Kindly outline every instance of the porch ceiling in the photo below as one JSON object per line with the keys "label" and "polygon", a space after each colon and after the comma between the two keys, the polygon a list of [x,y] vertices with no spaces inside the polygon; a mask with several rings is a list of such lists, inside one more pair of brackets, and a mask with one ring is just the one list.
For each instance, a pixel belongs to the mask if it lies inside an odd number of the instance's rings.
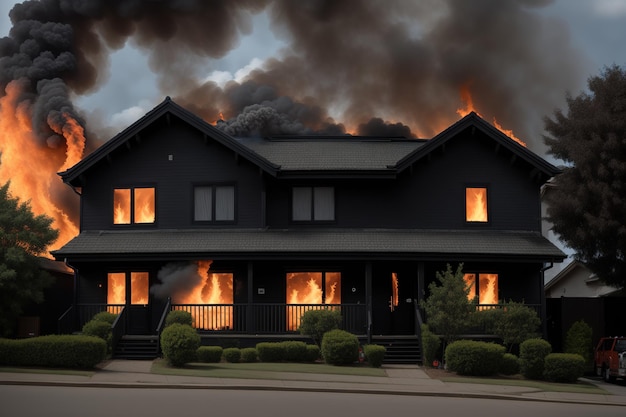
{"label": "porch ceiling", "polygon": [[232,229],[207,229],[203,230],[162,230],[84,231],[60,249],[52,252],[57,260],[75,260],[142,259],[200,259],[323,259],[452,259],[458,260],[489,259],[535,262],[560,262],[565,258],[565,254],[540,234],[531,232],[433,230],[347,229],[304,230]]}

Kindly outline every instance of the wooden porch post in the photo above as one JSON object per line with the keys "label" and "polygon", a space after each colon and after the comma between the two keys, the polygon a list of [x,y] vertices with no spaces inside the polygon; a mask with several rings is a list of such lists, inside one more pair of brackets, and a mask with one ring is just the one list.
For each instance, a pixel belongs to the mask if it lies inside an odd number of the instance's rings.
{"label": "wooden porch post", "polygon": [[249,333],[253,333],[256,331],[255,327],[253,309],[253,298],[254,294],[253,281],[253,263],[248,261],[247,268],[247,289],[248,287],[247,296],[246,321],[246,327],[245,331]]}
{"label": "wooden porch post", "polygon": [[366,262],[365,269],[365,294],[366,312],[367,316],[366,321],[366,331],[368,343],[371,343],[372,316],[373,318],[372,309],[372,262]]}
{"label": "wooden porch post", "polygon": [[417,289],[418,303],[419,301],[420,305],[424,298],[425,293],[424,282],[424,277],[425,273],[424,268],[424,262],[418,262],[417,271]]}

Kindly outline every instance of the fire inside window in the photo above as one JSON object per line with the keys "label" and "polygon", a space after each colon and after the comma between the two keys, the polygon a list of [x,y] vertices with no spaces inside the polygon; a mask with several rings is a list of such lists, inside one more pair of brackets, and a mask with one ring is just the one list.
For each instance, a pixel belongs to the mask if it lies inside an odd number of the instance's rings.
{"label": "fire inside window", "polygon": [[483,187],[468,187],[466,190],[466,222],[488,222],[487,192],[487,188]]}
{"label": "fire inside window", "polygon": [[114,196],[113,200],[114,208],[114,224],[147,224],[155,222],[155,188],[125,188],[123,189],[114,189]]}
{"label": "fire inside window", "polygon": [[[125,272],[118,272],[114,273],[108,273],[107,280],[107,304],[125,305],[127,301],[126,285],[127,283],[126,279],[127,275]],[[144,305],[148,304],[149,286],[149,272],[130,272],[130,304],[139,305]]]}
{"label": "fire inside window", "polygon": [[317,308],[312,305],[319,305],[321,309],[323,305],[336,304],[341,304],[341,272],[293,272],[286,275],[287,295],[287,330],[294,331],[298,329],[303,312]]}
{"label": "fire inside window", "polygon": [[477,296],[479,305],[489,305],[498,304],[498,274],[490,273],[467,273],[463,275],[465,281],[470,290],[468,296],[468,300],[474,300]]}

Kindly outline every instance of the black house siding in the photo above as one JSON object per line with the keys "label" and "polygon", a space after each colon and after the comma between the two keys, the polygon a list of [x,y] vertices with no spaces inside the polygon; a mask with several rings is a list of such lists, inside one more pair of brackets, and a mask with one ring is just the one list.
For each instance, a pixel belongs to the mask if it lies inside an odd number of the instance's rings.
{"label": "black house siding", "polygon": [[108,162],[103,161],[89,173],[88,186],[83,187],[81,230],[99,230],[133,226],[112,225],[113,188],[140,186],[154,186],[156,190],[156,225],[138,225],[133,227],[157,227],[167,229],[207,227],[193,222],[193,184],[233,184],[236,188],[236,226],[247,227],[260,227],[262,223],[261,197],[262,193],[261,178],[258,169],[243,159],[237,159],[233,152],[209,138],[203,138],[199,132],[182,122],[172,119],[169,125],[165,120],[160,120],[144,131],[139,139],[130,140],[131,145],[115,152]]}

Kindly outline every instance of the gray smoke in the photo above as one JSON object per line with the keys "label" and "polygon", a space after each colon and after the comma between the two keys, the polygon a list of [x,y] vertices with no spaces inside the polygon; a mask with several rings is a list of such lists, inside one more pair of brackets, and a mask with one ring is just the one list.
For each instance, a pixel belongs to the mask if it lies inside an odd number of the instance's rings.
{"label": "gray smoke", "polygon": [[155,284],[150,288],[150,292],[160,299],[165,299],[171,297],[175,302],[177,295],[185,295],[195,288],[204,280],[198,272],[198,265],[193,263],[170,263],[161,268],[157,274],[160,284]]}
{"label": "gray smoke", "polygon": [[[461,88],[468,89],[480,114],[489,121],[494,117],[538,151],[541,147],[542,117],[563,101],[565,92],[579,86],[583,77],[582,58],[569,44],[567,29],[557,21],[541,17],[536,11],[549,0],[398,0],[392,1],[364,0],[245,0],[241,1],[195,0],[41,0],[16,4],[10,14],[13,26],[8,37],[0,39],[0,88],[12,81],[24,79],[23,101],[32,111],[33,123],[43,144],[60,140],[48,124],[50,112],[63,112],[85,124],[69,98],[95,90],[104,82],[109,53],[131,41],[148,52],[151,69],[157,73],[162,92],[211,121],[217,120],[221,111],[227,118],[219,127],[238,135],[251,134],[373,132],[382,135],[431,137],[457,118]],[[246,82],[230,84],[222,88],[213,83],[199,83],[188,75],[197,73],[208,57],[220,58],[237,46],[240,36],[252,30],[251,16],[264,10],[270,17],[274,32],[290,44],[280,56],[265,63],[265,67],[250,74]],[[341,108],[340,114],[329,115],[330,108]],[[86,148],[91,149],[98,145],[91,141]]]}

